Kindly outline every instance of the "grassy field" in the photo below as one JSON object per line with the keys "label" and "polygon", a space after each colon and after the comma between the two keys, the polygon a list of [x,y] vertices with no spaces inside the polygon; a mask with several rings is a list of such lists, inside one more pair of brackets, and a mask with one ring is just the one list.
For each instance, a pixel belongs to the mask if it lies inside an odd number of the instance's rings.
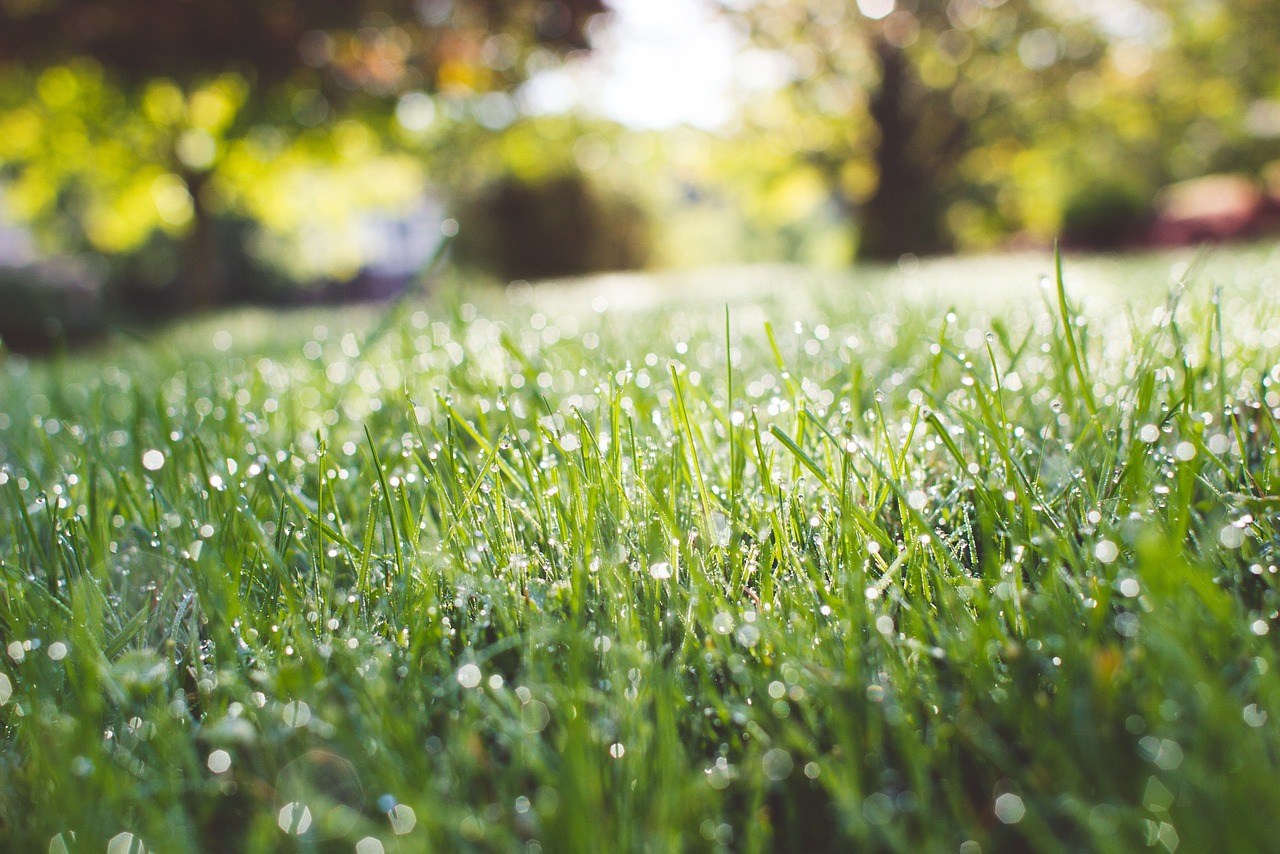
{"label": "grassy field", "polygon": [[1067,264],[1062,288],[1051,257],[955,262],[841,277],[769,269],[453,295],[385,310],[213,317],[140,341],[42,364],[0,354],[0,850],[10,851],[617,852],[647,851],[1250,852],[1274,849],[1280,790],[1277,577],[1280,247]]}

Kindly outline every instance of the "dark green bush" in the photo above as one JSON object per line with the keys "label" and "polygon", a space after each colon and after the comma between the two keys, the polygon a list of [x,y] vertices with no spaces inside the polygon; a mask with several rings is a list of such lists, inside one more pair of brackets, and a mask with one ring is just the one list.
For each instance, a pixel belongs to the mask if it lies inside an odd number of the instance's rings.
{"label": "dark green bush", "polygon": [[644,268],[650,259],[652,239],[648,216],[638,204],[618,193],[599,187],[580,174],[567,174],[532,183],[510,176],[493,183],[476,198],[462,205],[458,215],[461,228],[456,246],[457,261],[508,279],[530,279],[580,275],[605,271]]}
{"label": "dark green bush", "polygon": [[1153,211],[1151,195],[1133,184],[1118,180],[1098,180],[1084,185],[1069,197],[1063,209],[1061,235],[1063,243],[1068,246],[1092,249],[1116,249],[1139,240],[1151,220]]}
{"label": "dark green bush", "polygon": [[86,262],[64,259],[19,266],[0,266],[0,339],[5,349],[20,351],[46,350],[63,343],[74,344],[93,337],[103,331],[105,323],[101,272]]}

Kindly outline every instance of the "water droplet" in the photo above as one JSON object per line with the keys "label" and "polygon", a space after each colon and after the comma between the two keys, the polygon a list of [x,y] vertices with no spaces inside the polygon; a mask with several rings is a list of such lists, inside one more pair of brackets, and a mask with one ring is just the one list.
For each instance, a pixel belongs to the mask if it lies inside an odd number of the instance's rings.
{"label": "water droplet", "polygon": [[480,683],[482,679],[482,674],[480,668],[471,662],[462,666],[458,671],[456,675],[456,679],[462,687],[470,689],[476,688]]}
{"label": "water droplet", "polygon": [[411,832],[416,825],[416,814],[412,808],[404,804],[398,804],[387,813],[394,833],[398,835],[405,835]]}
{"label": "water droplet", "polygon": [[760,631],[756,626],[749,624],[744,624],[737,629],[736,637],[739,643],[748,648],[752,648],[759,642],[760,636]]}
{"label": "water droplet", "polygon": [[308,831],[312,823],[312,815],[309,807],[299,802],[291,802],[282,806],[278,813],[277,822],[281,830],[292,835],[301,836]]}
{"label": "water droplet", "polygon": [[790,754],[785,750],[778,748],[773,748],[766,752],[762,759],[762,764],[765,775],[768,779],[775,781],[783,780],[793,772],[794,762]]}
{"label": "water droplet", "polygon": [[1005,793],[996,798],[994,809],[996,817],[1004,824],[1016,824],[1022,820],[1026,811],[1023,801],[1017,794]]}
{"label": "water droplet", "polygon": [[143,453],[141,460],[143,467],[150,471],[156,471],[162,468],[165,462],[165,458],[162,451],[155,449],[150,449]]}
{"label": "water droplet", "polygon": [[533,734],[543,732],[550,720],[550,712],[545,704],[536,700],[529,700],[522,705],[521,716],[521,726],[526,733]]}
{"label": "water droplet", "polygon": [[146,854],[147,850],[141,839],[128,832],[123,832],[113,837],[107,844],[107,854]]}
{"label": "water droplet", "polygon": [[672,578],[672,568],[670,563],[666,562],[659,562],[649,566],[649,573],[655,580],[666,580]]}
{"label": "water droplet", "polygon": [[300,701],[293,701],[288,703],[284,706],[282,714],[284,722],[291,727],[298,728],[305,727],[311,718],[311,711],[307,703]]}
{"label": "water droplet", "polygon": [[212,773],[219,774],[225,773],[231,767],[231,756],[226,750],[218,749],[210,753],[207,759],[207,766]]}
{"label": "water droplet", "polygon": [[1246,535],[1245,531],[1233,524],[1222,528],[1219,533],[1219,540],[1223,547],[1230,549],[1236,549],[1241,547],[1245,541]]}

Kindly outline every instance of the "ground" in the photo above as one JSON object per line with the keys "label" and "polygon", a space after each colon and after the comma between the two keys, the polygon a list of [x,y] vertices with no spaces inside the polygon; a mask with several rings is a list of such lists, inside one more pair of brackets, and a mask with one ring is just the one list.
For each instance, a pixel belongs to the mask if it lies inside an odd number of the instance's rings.
{"label": "ground", "polygon": [[1278,710],[1275,415],[1280,402],[1277,246],[1066,261],[1062,278],[1051,256],[941,261],[831,276],[777,267],[442,294],[381,309],[221,315],[82,355],[40,363],[9,355],[0,367],[0,848],[47,851],[684,851],[1004,851],[1263,850],[1271,844],[1280,740],[1269,716]]}

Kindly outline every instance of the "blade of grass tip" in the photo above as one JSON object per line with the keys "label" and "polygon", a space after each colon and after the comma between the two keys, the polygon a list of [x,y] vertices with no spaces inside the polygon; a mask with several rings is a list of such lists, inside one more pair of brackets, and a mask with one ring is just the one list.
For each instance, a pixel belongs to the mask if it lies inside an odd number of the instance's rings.
{"label": "blade of grass tip", "polygon": [[1097,410],[1091,387],[1088,382],[1084,364],[1072,327],[1072,318],[1067,301],[1063,271],[1062,257],[1059,244],[1055,240],[1054,251],[1055,278],[1059,309],[1067,344],[1070,352],[1083,399],[1090,414],[1096,419]]}
{"label": "blade of grass tip", "polygon": [[470,508],[499,452],[499,446],[493,445],[478,468],[475,481],[472,483],[462,501],[457,504],[454,509],[455,518],[445,539],[446,544],[450,542],[463,524],[465,514]]}
{"label": "blade of grass tip", "polygon": [[1001,431],[1005,430],[1005,425],[1009,423],[1007,413],[1003,399],[1003,381],[994,352],[990,335],[987,335],[986,346],[993,374],[993,395],[996,401],[1000,420],[1000,427]]}
{"label": "blade of grass tip", "polygon": [[834,494],[838,494],[835,485],[825,470],[789,436],[776,425],[770,425],[769,432],[784,445],[802,465],[817,477],[822,485]]}
{"label": "blade of grass tip", "polygon": [[729,306],[725,304],[726,407],[728,416],[726,426],[728,437],[729,463],[729,508],[730,542],[736,542],[738,534],[738,519],[737,508],[738,504],[737,437],[733,420],[734,394],[731,331]]}
{"label": "blade of grass tip", "polygon": [[[365,431],[367,440],[373,457],[376,474],[382,489],[387,515],[391,529],[396,569],[401,578],[405,578],[403,556],[395,510],[392,502],[392,498],[378,452],[370,431],[366,424]],[[388,576],[387,583],[387,592],[390,593],[391,580]]]}
{"label": "blade of grass tip", "polygon": [[786,367],[785,362],[778,346],[772,326],[767,320],[764,325],[767,340],[776,364],[789,391],[794,399],[799,399],[799,389],[790,372]]}
{"label": "blade of grass tip", "polygon": [[857,524],[879,540],[882,546],[892,546],[892,540],[882,532],[870,514],[856,504],[849,501],[847,486],[850,473],[864,491],[869,495],[871,487],[851,465],[852,453],[848,447],[842,445],[821,422],[807,408],[803,410],[809,420],[827,440],[831,446],[839,450],[842,463],[842,473],[841,485],[837,490],[834,479],[829,481],[828,487],[841,502],[842,511],[851,516]]}
{"label": "blade of grass tip", "polygon": [[703,512],[705,527],[705,535],[714,543],[714,527],[712,521],[712,513],[710,500],[698,457],[693,428],[686,408],[683,391],[675,364],[671,362],[669,369],[675,392],[675,396],[689,446],[696,481]]}
{"label": "blade of grass tip", "polygon": [[[578,421],[582,430],[601,465],[601,472],[607,474],[610,481],[617,490],[619,495],[626,495],[626,489],[620,475],[620,469],[604,464],[606,457],[604,452],[600,446],[594,432],[590,428],[580,410],[576,407],[572,407],[571,411]],[[647,484],[641,480],[637,479],[636,484],[654,506],[660,516],[667,525],[669,530],[675,530],[675,520],[667,514],[667,510],[650,492]]]}
{"label": "blade of grass tip", "polygon": [[367,606],[366,598],[369,592],[368,588],[369,570],[373,547],[373,532],[378,522],[378,511],[382,504],[375,499],[370,501],[366,517],[365,532],[365,543],[361,553],[361,557],[357,575],[357,589],[363,603]]}

